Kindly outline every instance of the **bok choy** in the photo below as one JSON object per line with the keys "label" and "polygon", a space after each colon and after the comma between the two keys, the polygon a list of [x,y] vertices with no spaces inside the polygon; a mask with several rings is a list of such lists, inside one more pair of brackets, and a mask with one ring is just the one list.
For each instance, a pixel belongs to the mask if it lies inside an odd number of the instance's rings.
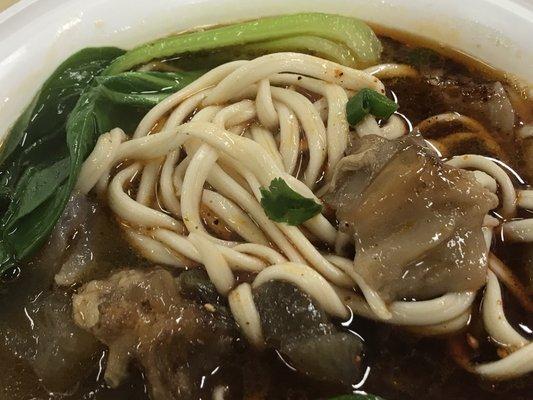
{"label": "bok choy", "polygon": [[[191,32],[157,40],[138,47],[118,58],[107,69],[106,74],[113,74],[127,70],[155,59],[164,59],[202,51],[217,50],[223,48],[229,48],[256,43],[256,50],[260,49],[263,42],[267,48],[273,40],[311,35],[342,45],[345,49],[346,54],[346,65],[353,66],[369,65],[378,61],[381,50],[381,44],[372,30],[364,23],[357,19],[343,16],[315,13],[305,13],[267,18],[200,31]],[[276,51],[285,50],[290,50],[289,46],[285,47],[278,42]],[[293,42],[290,47],[294,46]]]}

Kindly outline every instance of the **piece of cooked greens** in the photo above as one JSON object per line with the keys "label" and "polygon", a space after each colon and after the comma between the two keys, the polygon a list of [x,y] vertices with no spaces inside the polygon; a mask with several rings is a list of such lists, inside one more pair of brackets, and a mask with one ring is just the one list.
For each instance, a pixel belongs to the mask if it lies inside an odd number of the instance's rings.
{"label": "piece of cooked greens", "polygon": [[[328,40],[344,47],[346,55],[342,56],[348,66],[363,66],[378,62],[381,51],[381,43],[369,26],[355,18],[336,15],[316,13],[299,14],[271,17],[205,30],[186,33],[157,40],[140,46],[128,52],[113,62],[106,71],[106,74],[114,74],[128,70],[156,59],[165,59],[194,53],[246,45],[256,43],[256,51],[260,51],[262,43],[268,48],[274,40],[304,36],[313,36]],[[327,57],[331,51],[327,45],[323,45],[323,50],[313,46],[315,52]],[[278,52],[285,47],[277,43],[276,47]],[[339,58],[338,49],[334,51],[335,58]],[[287,49],[294,48],[295,44],[291,42]],[[307,40],[299,38],[300,42]],[[297,46],[302,47],[301,43]]]}
{"label": "piece of cooked greens", "polygon": [[70,114],[82,94],[92,83],[95,76],[101,73],[112,60],[124,53],[122,49],[108,47],[104,48],[87,48],[76,53],[61,64],[45,83],[31,104],[17,120],[0,151],[0,187],[2,187],[0,213],[0,272],[5,271],[11,264],[14,258],[21,259],[30,255],[44,242],[63,210],[72,190],[77,175],[72,171],[81,157],[73,157],[78,148],[77,141],[67,140],[66,124]]}
{"label": "piece of cooked greens", "polygon": [[110,61],[124,51],[117,49],[86,49],[74,55],[64,62],[47,82],[34,102],[17,122],[0,155],[5,161],[0,166],[0,180],[3,190],[0,194],[3,205],[0,209],[0,274],[16,261],[28,257],[44,243],[60,216],[74,188],[81,165],[91,151],[99,135],[119,126],[128,132],[132,131],[147,110],[200,76],[204,72],[182,72],[170,73],[148,72],[128,72],[112,76],[96,77]]}
{"label": "piece of cooked greens", "polygon": [[353,126],[361,122],[366,115],[371,114],[377,117],[387,119],[398,109],[398,105],[396,103],[385,96],[371,89],[364,88],[351,98],[346,105],[346,114],[348,123]]}
{"label": "piece of cooked greens", "polygon": [[299,225],[321,212],[323,207],[310,198],[306,198],[296,192],[289,187],[283,179],[279,178],[275,178],[271,182],[268,189],[261,187],[261,204],[267,215],[271,220],[278,222],[284,222],[290,225]]}
{"label": "piece of cooked greens", "polygon": [[203,71],[178,72],[174,73],[152,71],[148,72],[132,71],[110,76],[100,76],[95,79],[99,86],[96,89],[100,95],[115,104],[125,105],[131,107],[151,108],[168,96],[189,84],[201,76]]}

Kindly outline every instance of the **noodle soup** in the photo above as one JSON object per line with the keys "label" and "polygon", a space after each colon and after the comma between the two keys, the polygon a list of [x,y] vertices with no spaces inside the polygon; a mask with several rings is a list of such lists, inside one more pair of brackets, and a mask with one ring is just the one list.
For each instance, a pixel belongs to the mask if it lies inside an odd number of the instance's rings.
{"label": "noodle soup", "polygon": [[44,85],[34,102],[15,124],[0,153],[2,186],[1,303],[5,314],[0,322],[2,369],[0,384],[5,398],[16,399],[415,399],[524,399],[532,392],[533,193],[529,185],[533,177],[532,103],[517,83],[460,54],[381,27],[373,30],[357,19],[325,14],[295,14],[180,34],[127,51],[114,48],[85,49],[66,60]]}

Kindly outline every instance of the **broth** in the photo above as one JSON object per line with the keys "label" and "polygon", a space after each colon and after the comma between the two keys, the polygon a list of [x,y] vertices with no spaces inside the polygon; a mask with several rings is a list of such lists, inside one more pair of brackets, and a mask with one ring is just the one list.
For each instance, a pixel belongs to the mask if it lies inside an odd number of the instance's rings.
{"label": "broth", "polygon": [[[50,257],[45,249],[6,279],[7,283],[0,286],[0,306],[2,313],[0,324],[0,379],[1,397],[14,400],[30,399],[122,399],[139,400],[149,398],[142,374],[134,370],[128,382],[117,389],[107,388],[102,377],[106,351],[102,345],[85,338],[73,344],[86,347],[87,357],[70,373],[79,375],[79,383],[64,393],[63,382],[57,382],[58,389],[44,387],[27,360],[39,358],[37,352],[51,349],[42,345],[58,334],[39,327],[49,325],[49,315],[42,314],[48,305],[39,301],[59,292],[58,303],[52,307],[53,311],[70,320],[70,303],[63,300],[70,297],[74,288],[61,290],[52,283],[58,260]],[[353,330],[363,337],[367,348],[364,377],[353,388],[377,394],[388,400],[430,399],[479,400],[527,400],[533,392],[533,382],[530,375],[502,383],[485,381],[467,372],[455,362],[450,350],[454,340],[469,335],[480,344],[476,360],[493,358],[492,350],[486,350],[484,344],[487,340],[479,326],[479,321],[473,320],[466,331],[444,338],[423,338],[399,328],[355,317],[346,329]],[[230,399],[316,399],[350,392],[352,388],[328,385],[301,376],[285,364],[281,356],[271,351],[261,354],[251,351],[242,343],[242,349],[202,380],[201,398],[209,399],[214,388],[220,384],[228,385]],[[430,44],[438,53],[421,52],[418,39],[377,27],[384,47],[383,62],[414,63],[417,67],[435,70],[440,77],[458,77],[463,82],[483,83],[501,80],[515,102],[518,116],[516,127],[533,122],[533,106],[508,79],[474,60]],[[504,133],[486,119],[481,121],[492,135],[497,147],[486,147],[482,141],[470,140],[450,144],[448,156],[472,152],[497,158],[517,172],[515,184],[526,187],[531,182],[533,166],[527,158],[524,144],[512,133]],[[434,87],[422,78],[383,80],[400,105],[399,112],[414,126],[429,116],[449,111],[449,107],[433,94],[440,89],[439,83]],[[133,250],[122,240],[113,217],[104,205],[93,199],[93,213],[103,219],[97,231],[102,239],[97,243],[109,261],[102,276],[115,268],[143,266],[147,263],[130,254]],[[526,268],[533,269],[531,244],[510,245],[498,240],[493,244],[494,251],[514,268],[519,276],[533,288],[533,273]],[[523,335],[532,341],[533,317],[517,305],[504,289],[505,307],[512,324]],[[57,329],[79,331],[71,321],[53,325]],[[51,364],[62,361],[62,356],[52,350],[46,361]],[[448,131],[433,132],[427,139],[447,137]],[[114,242],[111,247],[105,242]]]}

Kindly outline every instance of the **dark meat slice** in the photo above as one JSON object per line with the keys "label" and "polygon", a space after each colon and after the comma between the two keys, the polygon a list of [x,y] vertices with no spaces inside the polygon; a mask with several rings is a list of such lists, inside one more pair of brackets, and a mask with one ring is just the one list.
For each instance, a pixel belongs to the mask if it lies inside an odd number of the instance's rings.
{"label": "dark meat slice", "polygon": [[278,350],[286,357],[288,362],[301,373],[318,380],[339,384],[348,385],[355,382],[360,375],[363,346],[360,338],[351,333],[339,331],[328,319],[324,311],[318,308],[307,294],[291,284],[283,282],[276,281],[267,283],[254,290],[254,298],[260,317],[263,334],[268,345]]}
{"label": "dark meat slice", "polygon": [[355,336],[347,332],[336,332],[325,335],[320,335],[312,337],[300,338],[284,343],[282,351],[289,356],[292,366],[308,375],[317,379],[329,382],[341,383],[347,385],[355,382],[359,376],[362,357],[362,342]]}
{"label": "dark meat slice", "polygon": [[455,77],[443,77],[435,76],[429,78],[428,82],[434,87],[432,90],[439,92],[445,105],[449,111],[455,111],[472,117],[478,119],[487,125],[490,129],[502,132],[506,134],[511,134],[513,130],[515,121],[515,113],[506,91],[501,82],[481,83],[476,83],[470,78],[459,79]]}
{"label": "dark meat slice", "polygon": [[180,293],[186,298],[202,303],[217,304],[221,302],[221,298],[214,285],[210,280],[208,275],[204,269],[198,268],[194,268],[190,270],[182,272],[178,277],[177,281]]}
{"label": "dark meat slice", "polygon": [[110,270],[117,267],[117,259],[122,263],[139,265],[140,261],[135,257],[122,237],[119,227],[112,218],[110,218],[105,207],[96,201],[78,193],[74,193],[67,204],[63,213],[51,234],[47,244],[37,256],[33,262],[43,269],[42,275],[46,274],[46,285],[50,284],[51,278],[55,273],[54,282],[61,286],[69,286],[86,282],[90,280],[102,278],[108,275]]}
{"label": "dark meat slice", "polygon": [[24,304],[24,310],[19,311],[21,315],[26,318],[27,324],[21,324],[19,320],[4,315],[7,320],[5,326],[0,326],[0,337],[4,342],[0,347],[4,347],[3,351],[8,351],[19,360],[20,365],[29,365],[39,380],[41,386],[48,391],[61,393],[70,391],[93,371],[102,346],[93,336],[77,326],[71,318],[64,318],[71,314],[71,295],[57,291],[50,293],[42,293],[30,301]]}
{"label": "dark meat slice", "polygon": [[58,292],[53,292],[36,300],[27,311],[33,317],[34,325],[33,335],[37,338],[35,354],[29,362],[47,390],[63,392],[72,388],[90,372],[102,348],[93,336],[78,327],[71,318],[66,318],[71,312],[70,294]]}
{"label": "dark meat slice", "polygon": [[352,146],[352,153],[339,162],[328,200],[334,208],[342,229],[354,237],[356,252],[354,267],[370,286],[376,290],[387,300],[406,298],[429,298],[448,292],[476,290],[484,284],[486,273],[486,249],[481,228],[484,215],[498,204],[496,196],[485,189],[476,181],[473,173],[450,167],[444,164],[415,138],[407,137],[392,141],[373,136],[366,136]]}
{"label": "dark meat slice", "polygon": [[75,321],[109,347],[109,357],[104,379],[112,386],[118,386],[126,376],[129,363],[134,360],[140,365],[147,379],[151,396],[155,400],[178,399],[193,399],[197,396],[202,376],[211,372],[232,350],[236,331],[233,321],[225,315],[196,303],[188,302],[180,296],[176,282],[170,273],[162,269],[156,269],[149,272],[127,270],[116,273],[106,280],[93,281],[84,286],[73,299]]}

